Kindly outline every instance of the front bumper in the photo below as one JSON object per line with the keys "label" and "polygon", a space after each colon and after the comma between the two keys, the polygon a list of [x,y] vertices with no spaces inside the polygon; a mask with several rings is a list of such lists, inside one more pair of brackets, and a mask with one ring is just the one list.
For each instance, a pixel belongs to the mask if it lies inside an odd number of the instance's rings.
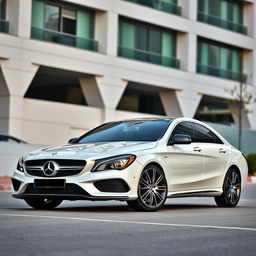
{"label": "front bumper", "polygon": [[[132,165],[121,171],[113,170],[97,172],[91,172],[87,170],[83,170],[79,175],[73,176],[62,177],[65,181],[65,188],[59,188],[49,186],[42,188],[38,188],[34,186],[34,179],[47,180],[57,180],[61,178],[38,177],[31,176],[16,169],[12,178],[15,191],[14,191],[12,197],[21,199],[32,198],[60,198],[64,200],[118,200],[122,201],[127,200],[133,200],[137,198],[137,189],[138,183],[143,166],[139,162],[135,161]],[[114,183],[110,183],[113,181],[119,181],[126,184],[127,189],[123,190],[119,190],[114,187]],[[104,183],[104,181],[108,181],[105,183],[113,184],[103,191],[99,190],[102,188],[97,184]]]}

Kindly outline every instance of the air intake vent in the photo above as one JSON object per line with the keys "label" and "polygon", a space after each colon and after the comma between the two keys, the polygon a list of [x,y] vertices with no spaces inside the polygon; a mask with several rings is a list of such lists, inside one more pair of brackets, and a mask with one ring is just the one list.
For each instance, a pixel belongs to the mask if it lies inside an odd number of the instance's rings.
{"label": "air intake vent", "polygon": [[128,192],[130,190],[126,182],[120,179],[110,179],[112,180],[107,180],[99,181],[95,182],[94,185],[99,191],[104,192]]}

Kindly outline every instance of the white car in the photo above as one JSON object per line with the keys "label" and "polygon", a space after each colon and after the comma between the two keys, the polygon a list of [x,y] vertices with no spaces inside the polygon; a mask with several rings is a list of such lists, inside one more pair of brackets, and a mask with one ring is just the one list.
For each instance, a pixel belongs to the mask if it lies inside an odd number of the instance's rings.
{"label": "white car", "polygon": [[14,190],[13,197],[23,199],[32,207],[39,209],[50,209],[56,207],[64,200],[114,200],[127,201],[128,205],[136,210],[153,211],[160,209],[165,202],[166,198],[194,196],[214,197],[218,206],[225,207],[235,207],[239,201],[241,190],[245,186],[248,172],[247,163],[242,153],[229,144],[225,139],[212,128],[197,120],[185,118],[145,118],[106,123],[90,131],[79,138],[71,139],[68,144],[58,147],[45,148],[31,153],[22,157],[19,161],[12,179]]}

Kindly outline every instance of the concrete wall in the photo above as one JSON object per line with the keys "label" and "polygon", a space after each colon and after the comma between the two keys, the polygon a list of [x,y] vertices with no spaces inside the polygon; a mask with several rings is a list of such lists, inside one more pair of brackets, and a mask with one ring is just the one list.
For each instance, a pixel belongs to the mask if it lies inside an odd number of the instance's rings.
{"label": "concrete wall", "polygon": [[[256,36],[255,16],[256,10],[254,1],[247,1],[245,11],[246,23],[250,30],[249,35],[244,35],[196,21],[197,1],[184,1],[181,5],[185,8],[182,17],[143,6],[120,0],[69,0],[68,2],[87,6],[96,10],[95,35],[100,45],[100,52],[94,52],[52,43],[30,39],[30,24],[31,0],[8,0],[7,13],[7,18],[10,22],[11,34],[0,33],[0,132],[9,133],[34,143],[56,144],[65,142],[69,138],[81,133],[105,121],[142,116],[147,116],[140,113],[135,113],[116,110],[117,104],[129,82],[138,83],[163,89],[172,90],[171,95],[160,95],[168,115],[193,117],[203,94],[224,98],[232,97],[223,89],[233,87],[237,82],[196,73],[197,37],[203,37],[240,47],[246,50],[245,66],[250,77],[250,91],[256,96]],[[123,58],[117,56],[117,32],[119,16],[124,16],[172,29],[178,30],[178,56],[181,60],[181,70]],[[85,80],[83,92],[88,100],[93,94],[96,98],[97,104],[90,103],[88,107],[24,99],[24,95],[40,66],[78,72],[86,76],[91,75],[94,80],[88,88],[89,80]],[[255,111],[248,115],[249,125],[252,129],[256,129],[256,103],[251,106]],[[83,88],[83,76],[80,82]]]}

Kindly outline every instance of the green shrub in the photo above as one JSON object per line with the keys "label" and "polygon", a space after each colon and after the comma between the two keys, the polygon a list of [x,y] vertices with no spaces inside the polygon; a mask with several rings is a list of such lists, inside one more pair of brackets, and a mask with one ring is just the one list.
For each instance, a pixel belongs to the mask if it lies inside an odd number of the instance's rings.
{"label": "green shrub", "polygon": [[246,155],[246,159],[247,161],[249,174],[251,174],[252,175],[256,173],[256,154],[251,154],[247,156]]}

